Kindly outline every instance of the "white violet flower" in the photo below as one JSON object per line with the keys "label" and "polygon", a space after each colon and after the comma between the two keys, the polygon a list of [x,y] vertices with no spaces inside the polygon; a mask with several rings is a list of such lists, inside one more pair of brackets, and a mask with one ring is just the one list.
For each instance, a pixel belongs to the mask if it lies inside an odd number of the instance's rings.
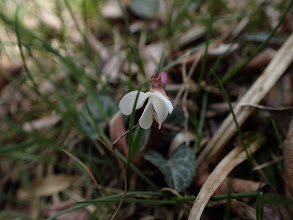
{"label": "white violet flower", "polygon": [[168,115],[172,113],[173,107],[171,102],[166,94],[164,90],[167,83],[167,74],[163,71],[159,76],[156,70],[150,80],[150,91],[145,93],[138,91],[133,91],[128,93],[120,100],[119,107],[124,115],[130,115],[132,112],[138,92],[139,92],[135,110],[140,109],[148,98],[148,101],[142,114],[139,120],[139,125],[144,129],[150,128],[153,122],[153,117],[157,121],[159,125],[159,130],[163,122],[164,122]]}

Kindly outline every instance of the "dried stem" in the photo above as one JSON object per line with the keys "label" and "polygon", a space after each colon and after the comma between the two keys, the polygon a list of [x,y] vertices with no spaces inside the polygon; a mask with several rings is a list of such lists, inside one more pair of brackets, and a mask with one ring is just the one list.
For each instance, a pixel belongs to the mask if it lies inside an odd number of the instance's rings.
{"label": "dried stem", "polygon": [[[129,133],[129,129],[125,132],[119,137],[114,141],[112,143],[113,148],[114,147],[118,141],[122,139],[123,137]],[[133,130],[134,129],[140,124],[137,124],[133,126]]]}
{"label": "dried stem", "polygon": [[88,167],[80,160],[76,157],[66,150],[63,149],[62,151],[77,162],[84,168],[92,180],[94,184],[98,190],[101,195],[103,196],[103,194],[101,190],[101,188],[98,184],[94,176]]}

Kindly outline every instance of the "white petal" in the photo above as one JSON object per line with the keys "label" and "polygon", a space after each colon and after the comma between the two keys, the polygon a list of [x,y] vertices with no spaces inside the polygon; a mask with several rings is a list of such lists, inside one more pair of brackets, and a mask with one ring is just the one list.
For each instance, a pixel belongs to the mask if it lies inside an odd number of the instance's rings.
{"label": "white petal", "polygon": [[163,101],[156,96],[150,96],[150,101],[151,101],[154,108],[155,112],[153,113],[155,118],[159,125],[159,129],[160,129],[163,122],[164,122],[168,115],[168,110],[165,105]]}
{"label": "white petal", "polygon": [[148,92],[145,94],[149,94],[157,97],[163,102],[169,113],[170,114],[171,114],[173,110],[173,106],[171,101],[166,97],[159,92],[155,92],[151,93],[152,92]]}
{"label": "white petal", "polygon": [[153,117],[152,113],[153,111],[153,107],[151,101],[149,100],[139,120],[139,124],[143,129],[147,129],[150,128],[153,122]]}
{"label": "white petal", "polygon": [[137,99],[136,109],[138,109],[142,107],[145,101],[150,95],[151,94],[149,94],[137,91],[133,91],[128,93],[120,100],[119,105],[119,107],[124,115],[129,115],[132,113],[133,107],[135,103],[136,97],[138,93],[139,92],[138,101]]}

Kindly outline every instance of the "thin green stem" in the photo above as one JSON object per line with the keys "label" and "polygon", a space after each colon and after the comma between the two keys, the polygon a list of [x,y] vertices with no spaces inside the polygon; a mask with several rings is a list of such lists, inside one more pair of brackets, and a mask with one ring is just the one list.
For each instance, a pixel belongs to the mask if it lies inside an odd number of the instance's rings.
{"label": "thin green stem", "polygon": [[132,111],[129,124],[129,132],[128,141],[129,145],[128,154],[127,164],[129,165],[131,162],[132,158],[134,154],[135,149],[133,135],[134,120],[135,116],[135,112],[137,103],[140,93],[140,88],[137,92],[137,93],[134,105]]}
{"label": "thin green stem", "polygon": [[197,136],[197,140],[194,146],[194,150],[196,150],[200,145],[200,144],[202,137],[202,133],[205,120],[206,113],[207,109],[208,99],[208,95],[206,92],[203,97],[202,102],[200,116],[198,126],[196,130]]}
{"label": "thin green stem", "polygon": [[216,0],[211,0],[210,17],[207,29],[207,37],[205,45],[205,51],[201,66],[199,78],[197,85],[198,85],[197,90],[197,97],[200,95],[201,87],[204,74],[205,74],[207,61],[208,54],[208,50],[210,43],[210,41],[212,33],[214,19],[214,15],[215,11]]}
{"label": "thin green stem", "polygon": [[279,143],[279,145],[281,148],[283,144],[283,140],[281,135],[277,127],[275,120],[271,117],[269,118],[271,118],[271,122],[273,126],[275,133]]}
{"label": "thin green stem", "polygon": [[[120,194],[112,195],[105,197],[100,198],[93,200],[85,201],[81,202],[77,205],[68,209],[62,211],[54,215],[47,219],[48,220],[52,220],[61,215],[78,209],[83,208],[89,205],[97,203],[116,203],[120,201],[123,195],[121,192]],[[124,202],[129,203],[133,203],[138,204],[136,203],[151,204],[161,204],[159,205],[168,204],[176,204],[181,203],[192,202],[197,198],[195,197],[170,197],[172,198],[164,199],[127,199],[129,198],[124,199]],[[138,191],[136,192],[128,192],[126,193],[126,197],[131,196],[137,196],[141,195],[154,197],[157,196],[157,197],[164,196],[164,192],[150,192]],[[248,193],[237,193],[229,195],[229,199],[230,198],[232,199],[247,198],[256,198],[258,194],[258,192],[252,192]],[[217,196],[213,196],[210,201],[226,200],[228,197],[227,195],[221,195]]]}
{"label": "thin green stem", "polygon": [[247,142],[245,141],[244,136],[241,130],[235,114],[230,100],[228,95],[224,87],[214,70],[211,69],[211,71],[214,76],[214,77],[217,81],[222,93],[223,94],[225,98],[227,103],[228,103],[230,111],[233,117],[234,122],[236,126],[240,139],[241,142],[244,150],[245,150],[247,157],[252,165],[253,163],[251,157],[251,152],[249,152],[249,148],[250,149]]}
{"label": "thin green stem", "polygon": [[[126,197],[124,201],[127,203],[135,203],[156,204],[171,204],[184,203],[192,201],[193,201],[197,198],[195,196],[191,196],[173,197],[163,198],[167,195],[163,192],[158,192],[138,191],[134,191],[132,192],[128,192],[126,193]],[[231,199],[250,198],[255,198],[258,196],[258,192],[251,192],[249,193],[236,193],[227,195],[223,195],[213,196],[210,201],[215,201]],[[84,201],[78,203],[83,204],[105,203],[112,203],[119,202],[123,195],[124,194],[120,193],[119,194],[111,195],[106,197],[102,197],[92,200]],[[149,198],[126,198],[131,196],[140,197],[151,197]]]}

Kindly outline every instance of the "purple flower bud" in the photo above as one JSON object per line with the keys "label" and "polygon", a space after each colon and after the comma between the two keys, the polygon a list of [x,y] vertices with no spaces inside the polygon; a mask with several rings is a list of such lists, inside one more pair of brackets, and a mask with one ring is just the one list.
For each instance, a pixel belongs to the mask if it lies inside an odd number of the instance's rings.
{"label": "purple flower bud", "polygon": [[160,74],[161,80],[165,86],[166,86],[168,79],[166,72],[161,72]]}

